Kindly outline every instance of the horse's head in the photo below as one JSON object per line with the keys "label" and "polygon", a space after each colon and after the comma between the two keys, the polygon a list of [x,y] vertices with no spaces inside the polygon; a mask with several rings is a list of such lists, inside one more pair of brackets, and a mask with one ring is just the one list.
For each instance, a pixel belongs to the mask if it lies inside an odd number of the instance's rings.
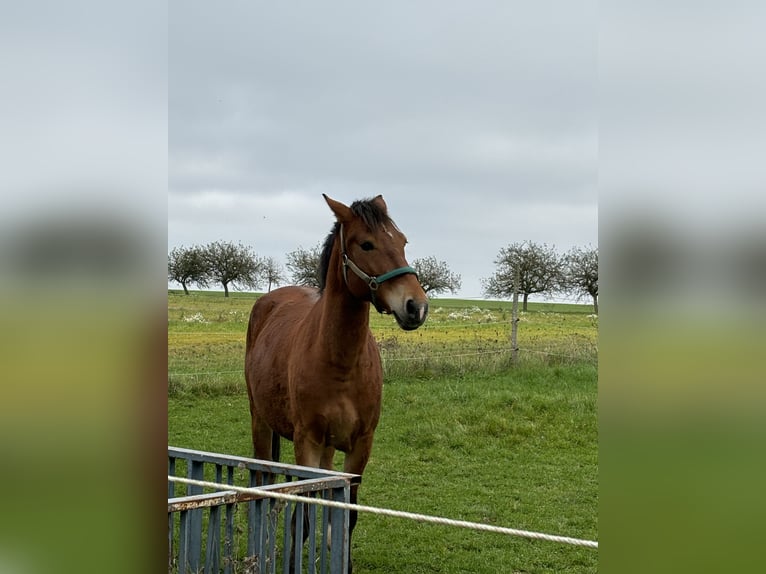
{"label": "horse's head", "polygon": [[390,218],[383,198],[379,194],[375,199],[355,202],[349,207],[324,195],[326,201],[336,216],[338,232],[336,238],[338,245],[344,280],[348,289],[355,297],[371,301],[379,312],[393,314],[401,328],[408,330],[416,329],[425,322],[428,311],[428,299],[418,280],[415,270],[408,265],[404,253],[407,239]]}

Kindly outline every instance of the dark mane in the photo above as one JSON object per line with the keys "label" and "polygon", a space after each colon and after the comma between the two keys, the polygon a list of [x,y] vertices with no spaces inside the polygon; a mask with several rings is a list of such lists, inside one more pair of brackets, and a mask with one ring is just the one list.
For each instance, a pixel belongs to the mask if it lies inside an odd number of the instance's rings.
{"label": "dark mane", "polygon": [[[375,230],[379,227],[387,224],[394,225],[387,212],[371,199],[365,199],[353,202],[350,206],[352,213],[363,221],[370,230]],[[325,289],[330,258],[335,241],[335,239],[339,232],[340,224],[336,221],[331,231],[325,240],[320,259],[318,271],[319,284],[320,292]]]}
{"label": "dark mane", "polygon": [[333,227],[330,233],[325,240],[323,249],[321,253],[318,271],[319,286],[320,292],[324,290],[326,284],[326,280],[329,267],[329,262],[336,236],[339,230],[340,224],[336,222]]}

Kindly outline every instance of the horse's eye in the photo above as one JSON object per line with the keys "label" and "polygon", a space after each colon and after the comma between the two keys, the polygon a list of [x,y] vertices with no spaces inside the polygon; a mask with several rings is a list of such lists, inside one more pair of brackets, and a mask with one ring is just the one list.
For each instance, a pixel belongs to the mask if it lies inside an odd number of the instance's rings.
{"label": "horse's eye", "polygon": [[374,249],[374,245],[369,241],[364,241],[366,242],[361,243],[361,248],[365,251],[369,251]]}

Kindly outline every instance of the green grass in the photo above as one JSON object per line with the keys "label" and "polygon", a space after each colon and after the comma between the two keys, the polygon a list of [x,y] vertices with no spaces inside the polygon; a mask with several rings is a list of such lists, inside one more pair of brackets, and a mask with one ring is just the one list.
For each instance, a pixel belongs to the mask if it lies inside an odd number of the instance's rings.
{"label": "green grass", "polygon": [[[537,366],[499,375],[434,379],[399,379],[385,384],[383,411],[372,456],[359,494],[363,504],[588,539],[597,539],[598,479],[596,409],[596,371],[590,366],[545,368]],[[362,515],[354,537],[354,560],[359,572],[596,572],[597,550],[569,546],[368,515]],[[249,414],[245,389],[238,395],[169,399],[169,444],[248,456],[252,451],[248,430]],[[293,462],[292,452],[285,442],[283,461]]]}
{"label": "green grass", "polygon": [[[598,539],[598,494],[597,377],[596,356],[597,322],[587,305],[531,308],[519,324],[519,343],[540,353],[521,354],[520,365],[508,364],[507,337],[510,309],[502,303],[435,299],[426,326],[410,334],[396,330],[391,318],[372,315],[371,326],[381,345],[386,364],[382,414],[372,454],[359,495],[362,504],[594,540]],[[168,442],[177,446],[250,456],[249,410],[242,372],[244,329],[255,296],[195,293],[189,296],[170,294],[169,299],[169,371],[189,376],[169,375]],[[355,572],[397,573],[596,572],[597,550],[362,514],[353,539]],[[502,349],[499,359],[492,354],[468,356],[461,363],[450,356],[455,350]],[[283,443],[283,461],[293,461],[292,448]],[[200,313],[206,323],[184,320]],[[565,356],[543,354],[553,349]]]}

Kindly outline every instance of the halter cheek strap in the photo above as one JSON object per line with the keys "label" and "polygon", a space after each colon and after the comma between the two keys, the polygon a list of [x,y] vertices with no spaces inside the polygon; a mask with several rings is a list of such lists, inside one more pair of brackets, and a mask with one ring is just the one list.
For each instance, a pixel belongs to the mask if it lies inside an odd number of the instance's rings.
{"label": "halter cheek strap", "polygon": [[341,223],[340,230],[340,234],[342,261],[342,269],[345,283],[348,286],[347,270],[350,268],[353,272],[367,284],[371,292],[371,296],[372,302],[379,311],[375,294],[380,284],[386,281],[405,274],[414,274],[417,278],[417,272],[414,268],[407,266],[394,269],[378,276],[371,276],[358,267],[348,256],[346,252],[343,227]]}

